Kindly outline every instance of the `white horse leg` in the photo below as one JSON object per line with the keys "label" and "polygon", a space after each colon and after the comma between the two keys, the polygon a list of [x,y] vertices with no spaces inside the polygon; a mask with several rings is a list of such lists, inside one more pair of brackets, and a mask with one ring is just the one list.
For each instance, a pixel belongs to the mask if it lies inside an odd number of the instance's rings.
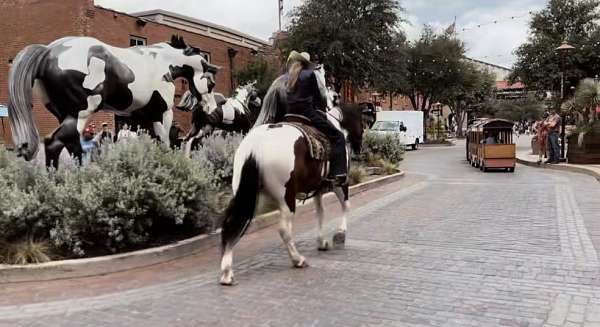
{"label": "white horse leg", "polygon": [[294,267],[299,268],[303,268],[308,266],[306,260],[298,251],[293,240],[292,235],[292,220],[294,216],[294,213],[290,211],[290,210],[284,200],[279,201],[280,205],[281,220],[280,221],[279,233],[283,241],[286,246],[287,250]]}
{"label": "white horse leg", "polygon": [[337,230],[334,235],[333,239],[334,247],[339,248],[343,248],[345,244],[346,235],[347,227],[347,215],[350,208],[350,204],[347,198],[346,193],[341,187],[335,187],[334,191],[341,205],[343,213],[340,224]]}
{"label": "white horse leg", "polygon": [[315,195],[314,200],[316,208],[316,212],[318,220],[318,239],[317,237],[318,249],[320,251],[325,251],[329,250],[329,242],[324,239],[323,231],[324,211],[322,203],[322,194],[318,193],[320,194]]}
{"label": "white horse leg", "polygon": [[231,246],[226,246],[222,257],[221,266],[221,271],[220,284],[225,285],[234,285],[234,276],[232,267],[233,255],[233,250]]}
{"label": "white horse leg", "polygon": [[100,95],[87,96],[87,109],[83,110],[78,113],[77,122],[77,132],[81,135],[89,119],[93,113],[97,110],[99,106],[102,101],[102,96]]}
{"label": "white horse leg", "polygon": [[153,122],[153,126],[155,134],[160,138],[161,142],[165,143],[168,146],[170,146],[169,131],[171,127],[173,118],[173,110],[169,109],[163,113],[163,118],[162,122]]}
{"label": "white horse leg", "polygon": [[184,148],[184,152],[187,157],[191,157],[192,148],[193,144],[194,141],[199,138],[203,135],[203,131],[201,131],[195,136],[190,138],[185,144]]}

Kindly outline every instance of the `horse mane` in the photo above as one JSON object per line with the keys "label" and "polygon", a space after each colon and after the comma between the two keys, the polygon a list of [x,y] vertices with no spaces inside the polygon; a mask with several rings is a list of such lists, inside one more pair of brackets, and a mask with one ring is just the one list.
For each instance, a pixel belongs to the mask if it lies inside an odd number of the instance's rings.
{"label": "horse mane", "polygon": [[270,86],[264,98],[260,113],[254,125],[254,127],[266,124],[278,122],[276,121],[283,117],[287,111],[285,100],[286,92],[286,83],[287,75],[281,75]]}

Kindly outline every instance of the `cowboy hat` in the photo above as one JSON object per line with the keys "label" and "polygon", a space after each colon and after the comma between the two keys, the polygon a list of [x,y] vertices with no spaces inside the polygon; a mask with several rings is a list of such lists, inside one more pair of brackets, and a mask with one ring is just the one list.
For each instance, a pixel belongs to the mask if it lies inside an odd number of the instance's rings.
{"label": "cowboy hat", "polygon": [[306,52],[304,52],[300,53],[294,50],[292,51],[291,51],[287,60],[288,64],[293,61],[298,61],[305,64],[309,65],[313,64],[310,59],[310,54]]}

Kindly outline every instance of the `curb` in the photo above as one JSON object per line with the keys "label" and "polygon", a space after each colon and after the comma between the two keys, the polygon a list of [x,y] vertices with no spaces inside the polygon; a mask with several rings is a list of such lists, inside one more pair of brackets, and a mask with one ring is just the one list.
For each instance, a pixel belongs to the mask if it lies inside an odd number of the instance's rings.
{"label": "curb", "polygon": [[[23,265],[0,265],[0,284],[5,283],[34,282],[95,276],[141,268],[174,260],[195,254],[219,245],[220,241],[220,229],[213,233],[198,236],[167,245],[127,253],[91,258],[56,261],[41,264]],[[404,176],[404,172],[400,171],[395,174],[382,177],[350,187],[349,195],[353,196],[378,187],[398,181]],[[265,228],[277,223],[279,219],[278,211],[273,211],[255,217],[247,232],[251,233]],[[296,214],[304,213],[313,209],[311,199],[297,206]],[[328,204],[337,201],[334,193],[327,193],[323,198],[323,204]]]}
{"label": "curb", "polygon": [[456,143],[454,141],[450,141],[450,143],[437,143],[431,144],[421,143],[420,142],[419,147],[426,148],[436,148],[451,147],[456,146]]}
{"label": "curb", "polygon": [[581,167],[562,165],[537,164],[537,162],[533,162],[516,157],[517,164],[518,163],[526,166],[544,169],[548,169],[560,171],[564,171],[583,174],[593,177],[600,182],[600,173]]}

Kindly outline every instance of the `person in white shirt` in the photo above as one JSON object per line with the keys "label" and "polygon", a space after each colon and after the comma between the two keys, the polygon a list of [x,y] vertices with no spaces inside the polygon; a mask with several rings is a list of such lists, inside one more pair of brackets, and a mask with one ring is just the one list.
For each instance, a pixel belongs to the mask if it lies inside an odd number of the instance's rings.
{"label": "person in white shirt", "polygon": [[117,142],[126,141],[129,139],[131,139],[136,138],[137,134],[131,131],[130,132],[129,126],[126,124],[124,124],[119,132],[117,136]]}

